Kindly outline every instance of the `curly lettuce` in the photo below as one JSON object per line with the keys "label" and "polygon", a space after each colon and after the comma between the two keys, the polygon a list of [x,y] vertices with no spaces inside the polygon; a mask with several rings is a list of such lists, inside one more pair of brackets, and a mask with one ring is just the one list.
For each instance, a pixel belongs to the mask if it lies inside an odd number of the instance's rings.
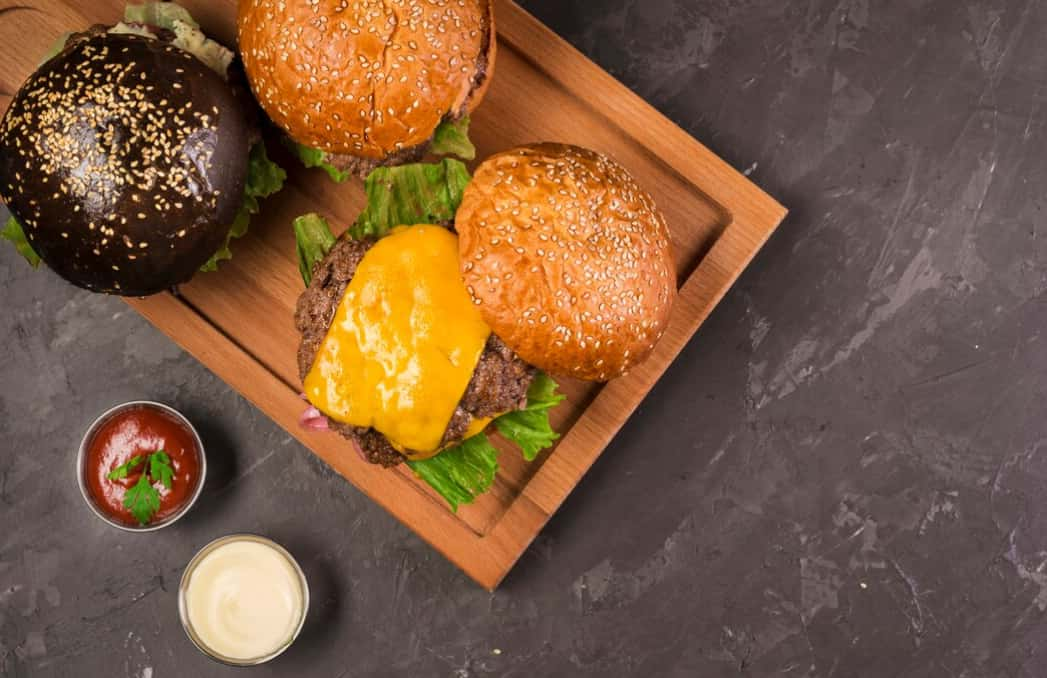
{"label": "curly lettuce", "polygon": [[153,37],[151,33],[141,33],[136,25],[146,25],[168,30],[174,33],[172,44],[192,54],[222,77],[227,79],[228,69],[234,57],[233,52],[204,34],[199,25],[187,10],[174,2],[148,2],[140,5],[130,4],[125,8],[124,21],[110,29],[111,32],[135,33]]}
{"label": "curly lettuce", "polygon": [[193,28],[199,28],[199,23],[193,18],[188,10],[174,2],[147,2],[142,4],[130,4],[125,7],[124,16],[124,22],[149,25],[173,31],[180,22]]}
{"label": "curly lettuce", "polygon": [[470,120],[469,116],[464,116],[455,121],[444,121],[436,128],[429,150],[432,154],[446,156],[450,155],[466,160],[473,160],[476,155],[476,150],[468,135]]}
{"label": "curly lettuce", "polygon": [[494,425],[503,437],[515,443],[521,448],[524,458],[528,461],[533,461],[541,451],[552,446],[560,436],[551,427],[548,411],[564,400],[565,396],[557,391],[558,385],[554,380],[543,372],[539,372],[529,388],[527,406],[523,409],[502,415],[495,420]]}
{"label": "curly lettuce", "polygon": [[[470,119],[467,115],[455,121],[444,121],[436,128],[428,150],[434,155],[447,156],[455,156],[464,160],[473,160],[477,152],[468,135]],[[306,168],[321,168],[334,182],[343,183],[353,175],[351,171],[337,168],[329,159],[329,154],[325,151],[301,144],[286,137],[286,145]]]}
{"label": "curly lettuce", "polygon": [[286,179],[286,172],[278,165],[269,159],[264,142],[259,140],[251,149],[248,165],[248,172],[245,188],[244,201],[228,232],[224,243],[200,269],[205,272],[216,271],[220,261],[232,259],[231,241],[246,234],[252,217],[260,211],[259,200],[267,197],[281,190]]}
{"label": "curly lettuce", "polygon": [[296,248],[300,272],[307,287],[311,284],[312,272],[316,265],[334,245],[336,241],[327,221],[321,216],[315,213],[311,213],[296,218],[293,223],[293,227],[296,238]]}
{"label": "curly lettuce", "polygon": [[[498,453],[485,433],[481,433],[445,450],[430,459],[406,462],[412,471],[446,500],[455,513],[461,504],[471,503],[490,488],[499,468],[497,461]],[[507,413],[495,419],[494,424],[501,436],[518,446],[527,461],[533,461],[541,451],[552,446],[559,437],[552,429],[549,419],[549,409],[564,400],[565,396],[557,392],[558,385],[551,377],[539,371],[529,390],[526,409]]]}
{"label": "curly lettuce", "polygon": [[463,163],[453,159],[445,159],[436,164],[418,163],[375,169],[366,179],[367,206],[350,229],[350,234],[357,239],[368,237],[380,238],[397,226],[420,224],[446,224],[453,220],[471,176]]}
{"label": "curly lettuce", "polygon": [[328,156],[326,152],[319,149],[312,148],[295,142],[288,138],[285,143],[296,155],[305,167],[310,168],[319,168],[324,170],[332,180],[338,183],[342,183],[348,180],[352,175],[348,170],[341,170],[337,168],[327,160]]}
{"label": "curly lettuce", "polygon": [[461,504],[468,504],[487,491],[493,483],[498,469],[498,452],[485,434],[479,434],[468,439],[451,448],[444,450],[430,459],[406,462],[412,471],[446,500],[455,513]]}
{"label": "curly lettuce", "polygon": [[9,241],[13,244],[17,251],[33,268],[37,268],[41,262],[41,258],[33,249],[25,235],[23,228],[17,219],[13,216],[9,216],[2,230],[0,230],[0,239],[4,239]]}

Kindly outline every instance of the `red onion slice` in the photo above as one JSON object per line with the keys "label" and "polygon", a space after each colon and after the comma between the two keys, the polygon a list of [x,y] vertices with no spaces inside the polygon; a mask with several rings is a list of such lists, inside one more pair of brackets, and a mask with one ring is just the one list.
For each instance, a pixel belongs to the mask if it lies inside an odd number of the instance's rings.
{"label": "red onion slice", "polygon": [[[329,419],[315,407],[310,405],[300,416],[298,422],[300,426],[304,429],[312,431],[327,431],[331,428]],[[349,440],[351,445],[364,462],[369,462],[369,460],[358,443],[354,440]],[[301,392],[300,396],[303,400],[307,400],[305,394]]]}
{"label": "red onion slice", "polygon": [[298,422],[301,427],[307,430],[318,431],[326,431],[330,429],[330,423],[326,416],[321,413],[317,408],[310,406],[300,416]]}

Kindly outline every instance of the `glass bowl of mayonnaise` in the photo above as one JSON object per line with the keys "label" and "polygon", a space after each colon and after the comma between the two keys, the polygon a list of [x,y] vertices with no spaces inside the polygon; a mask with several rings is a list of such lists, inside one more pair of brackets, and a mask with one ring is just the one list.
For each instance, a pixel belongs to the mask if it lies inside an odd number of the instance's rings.
{"label": "glass bowl of mayonnaise", "polygon": [[295,640],[303,627],[309,605],[309,593],[306,579],[299,565],[287,550],[267,538],[251,534],[234,534],[217,539],[203,547],[187,565],[179,587],[179,613],[185,633],[202,653],[222,663],[235,666],[254,666],[270,661],[285,651]]}

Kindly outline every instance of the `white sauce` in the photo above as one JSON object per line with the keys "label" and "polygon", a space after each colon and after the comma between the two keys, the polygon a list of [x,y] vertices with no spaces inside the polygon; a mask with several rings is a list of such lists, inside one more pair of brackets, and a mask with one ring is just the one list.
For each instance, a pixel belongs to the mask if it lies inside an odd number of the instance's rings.
{"label": "white sauce", "polygon": [[185,593],[186,609],[189,623],[203,644],[216,653],[235,660],[248,660],[269,656],[291,641],[303,614],[303,594],[297,572],[285,556],[266,544],[246,540],[225,543],[204,557],[191,573]]}

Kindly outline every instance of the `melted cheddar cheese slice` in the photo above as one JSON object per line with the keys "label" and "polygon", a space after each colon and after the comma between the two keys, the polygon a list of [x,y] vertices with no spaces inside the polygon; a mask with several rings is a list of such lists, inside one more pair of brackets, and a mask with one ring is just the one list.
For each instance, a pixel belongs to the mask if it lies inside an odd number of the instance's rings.
{"label": "melted cheddar cheese slice", "polygon": [[375,244],[362,259],[348,287],[304,384],[307,399],[328,417],[353,426],[372,427],[386,436],[396,448],[416,452],[412,459],[435,455],[451,418],[471,378],[490,333],[469,296],[459,273],[457,236],[440,226],[421,225],[399,228]]}

